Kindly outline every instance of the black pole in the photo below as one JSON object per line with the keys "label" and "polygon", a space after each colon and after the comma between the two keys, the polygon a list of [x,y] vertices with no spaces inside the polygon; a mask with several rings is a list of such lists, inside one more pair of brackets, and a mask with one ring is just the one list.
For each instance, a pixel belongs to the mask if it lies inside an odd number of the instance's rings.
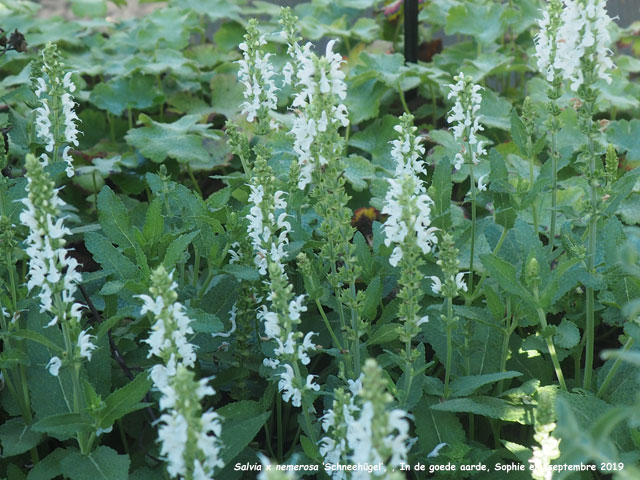
{"label": "black pole", "polygon": [[416,63],[418,56],[418,0],[404,0],[404,54],[406,62]]}

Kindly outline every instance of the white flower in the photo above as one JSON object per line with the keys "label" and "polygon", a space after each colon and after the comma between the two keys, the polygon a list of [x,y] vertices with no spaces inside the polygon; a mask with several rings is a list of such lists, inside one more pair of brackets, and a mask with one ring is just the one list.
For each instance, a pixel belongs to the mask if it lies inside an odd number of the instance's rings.
{"label": "white flower", "polygon": [[259,35],[255,22],[250,22],[247,35],[245,35],[245,41],[238,46],[243,51],[243,59],[237,62],[240,66],[238,73],[238,79],[244,87],[244,97],[246,101],[242,103],[242,114],[246,114],[248,122],[252,122],[257,118],[265,121],[271,111],[277,110],[277,89],[274,82],[275,70],[269,60],[271,54],[265,54],[260,47],[266,44],[265,35]]}
{"label": "white flower", "polygon": [[555,429],[556,423],[550,423],[545,425],[536,426],[536,432],[534,438],[540,446],[534,446],[532,449],[532,456],[529,460],[532,476],[534,480],[551,480],[553,475],[553,471],[550,467],[553,459],[557,458],[560,454],[559,445],[561,441],[551,435]]}
{"label": "white flower", "polygon": [[311,340],[312,336],[317,334],[314,332],[308,332],[305,336],[302,345],[298,345],[298,358],[303,365],[309,365],[310,359],[307,353],[310,350],[315,350],[316,346]]}
{"label": "white flower", "polygon": [[612,21],[606,12],[606,0],[563,0],[564,5],[557,34],[557,53],[553,65],[555,69],[561,71],[564,79],[570,82],[570,87],[573,91],[577,91],[584,81],[583,61],[588,60],[596,63],[596,74],[610,84],[611,80],[610,70],[614,68],[610,50],[611,38],[607,28]]}
{"label": "white flower", "polygon": [[89,360],[91,360],[92,355],[92,351],[98,348],[91,341],[92,338],[95,338],[95,336],[88,334],[86,330],[82,330],[78,336],[77,345],[80,351],[80,356]]}
{"label": "white flower", "polygon": [[487,186],[486,185],[483,181],[486,177],[486,175],[483,175],[478,178],[477,188],[478,192],[486,191],[487,190]]}
{"label": "white flower", "polygon": [[464,279],[464,272],[461,272],[456,275],[455,280],[457,288],[462,290],[467,293],[467,287],[466,283]]}
{"label": "white flower", "polygon": [[442,289],[442,283],[439,277],[435,276],[431,276],[429,277],[432,281],[432,285],[431,287],[434,294],[440,294],[440,293]]}
{"label": "white flower", "polygon": [[[447,118],[447,122],[452,125],[452,129],[454,137],[461,145],[461,151],[455,156],[455,168],[459,169],[464,162],[464,155],[471,154],[471,160],[475,166],[478,164],[481,156],[485,155],[486,151],[483,147],[483,142],[478,139],[477,134],[485,129],[479,124],[482,116],[477,114],[483,97],[478,93],[482,90],[481,86],[473,84],[471,79],[461,73],[453,78],[457,83],[448,85],[450,92],[448,95],[448,100],[454,98],[455,102]],[[470,151],[471,152],[467,152],[467,146]]]}
{"label": "white flower", "polygon": [[438,457],[440,451],[443,447],[448,446],[448,443],[442,442],[435,446],[433,450],[427,455],[427,458],[433,458]]}
{"label": "white flower", "polygon": [[196,358],[195,346],[188,341],[187,336],[194,333],[190,325],[191,321],[184,312],[184,308],[182,304],[176,301],[169,303],[171,298],[177,298],[175,291],[177,284],[172,281],[172,273],[167,273],[161,265],[152,274],[152,290],[165,289],[168,284],[168,290],[159,292],[158,296],[155,300],[147,295],[138,295],[144,303],[140,314],[152,313],[156,320],[151,329],[151,333],[148,338],[142,341],[150,346],[148,357],[155,355],[162,358],[171,355],[176,355],[177,360],[190,367],[194,366]]}
{"label": "white flower", "polygon": [[295,376],[294,372],[291,366],[287,364],[283,364],[284,372],[280,373],[280,379],[278,383],[278,387],[279,391],[283,392],[283,399],[286,403],[291,399],[292,406],[300,407],[301,405],[302,392],[297,388],[293,384]]}
{"label": "white flower", "polygon": [[61,359],[59,357],[55,356],[51,358],[46,367],[51,375],[56,376],[58,376],[60,367],[61,367],[62,363]]}

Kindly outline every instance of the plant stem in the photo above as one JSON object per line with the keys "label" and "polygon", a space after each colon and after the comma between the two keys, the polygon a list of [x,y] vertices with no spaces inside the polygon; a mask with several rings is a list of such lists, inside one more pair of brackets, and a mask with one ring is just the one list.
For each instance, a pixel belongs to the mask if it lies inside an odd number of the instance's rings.
{"label": "plant stem", "polygon": [[[564,391],[568,391],[560,364],[558,358],[553,341],[552,336],[545,336],[545,340],[551,357],[555,372],[561,387]],[[547,329],[548,326],[545,314],[541,307],[537,306],[536,310],[538,314],[539,320],[543,330]],[[536,285],[533,289],[534,296],[537,303],[539,300],[539,295],[538,288]]]}
{"label": "plant stem", "polygon": [[[480,295],[481,287],[487,275],[484,271],[475,289],[470,296],[466,298],[465,304],[468,306]],[[501,235],[493,251],[493,254],[496,255],[500,250],[506,238],[508,231],[506,228],[503,228]]]}
{"label": "plant stem", "polygon": [[470,177],[471,199],[471,215],[472,215],[470,256],[469,267],[469,291],[473,291],[474,269],[475,242],[476,230],[476,187],[474,173],[474,165],[472,161],[469,166],[470,168]]}
{"label": "plant stem", "polygon": [[447,301],[447,320],[446,331],[447,351],[447,355],[445,369],[444,396],[446,400],[449,395],[449,381],[451,369],[452,359],[452,340],[453,318],[453,305],[452,298],[448,296]]}
{"label": "plant stem", "polygon": [[405,96],[400,84],[400,82],[398,82],[397,87],[398,95],[399,93],[401,103],[403,107],[405,113],[410,114],[412,114],[411,113],[407,104]]}
{"label": "plant stem", "polygon": [[343,350],[342,346],[337,337],[327,318],[323,308],[318,298],[316,298],[315,302],[318,310],[329,332],[331,337],[337,348],[341,351]]}
{"label": "plant stem", "polygon": [[190,164],[187,161],[187,171],[190,178],[193,184],[195,189],[201,198],[202,198],[202,192],[196,179],[191,168]]}
{"label": "plant stem", "polygon": [[[557,189],[558,191],[557,178],[558,161],[557,152],[557,139],[555,127],[552,127],[551,138],[552,186],[551,209],[551,214],[549,238],[549,250],[552,251],[554,246],[557,218]],[[554,117],[554,123],[556,120]]]}
{"label": "plant stem", "polygon": [[277,434],[277,442],[278,460],[281,461],[283,460],[283,439],[282,416],[282,400],[280,394],[277,395],[276,410]]}
{"label": "plant stem", "polygon": [[[622,362],[622,357],[618,357],[609,371],[606,376],[596,395],[597,398],[601,398],[606,391],[609,385],[615,376],[618,369]],[[628,337],[622,349],[623,352],[627,352],[634,344],[634,340],[632,337]]]}

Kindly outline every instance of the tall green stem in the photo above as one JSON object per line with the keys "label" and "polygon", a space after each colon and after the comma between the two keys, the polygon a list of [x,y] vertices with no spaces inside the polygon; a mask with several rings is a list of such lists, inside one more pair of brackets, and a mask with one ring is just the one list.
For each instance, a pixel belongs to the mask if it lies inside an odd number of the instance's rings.
{"label": "tall green stem", "polygon": [[[555,372],[561,387],[564,391],[568,391],[564,377],[554,345],[552,336],[546,334],[545,339],[551,357]],[[547,323],[545,314],[542,308],[538,306],[536,309],[539,319],[543,331],[547,330],[548,325]],[[538,288],[536,285],[533,289],[534,296],[537,302],[539,302],[539,295]]]}
{"label": "tall green stem", "polygon": [[[607,374],[596,395],[597,398],[601,398],[606,391],[609,385],[615,376],[616,373],[622,362],[622,357],[618,357],[615,361],[613,365]],[[622,351],[627,352],[632,347],[634,343],[634,339],[632,337],[628,337],[623,347]]]}
{"label": "tall green stem", "polygon": [[445,369],[444,395],[445,399],[449,397],[449,382],[452,363],[452,340],[453,318],[453,307],[452,298],[448,296],[447,301],[447,320],[446,331],[447,353]]}
{"label": "tall green stem", "polygon": [[472,161],[469,166],[470,168],[471,206],[472,223],[471,228],[471,245],[470,249],[469,274],[469,291],[473,292],[474,276],[474,264],[475,248],[476,226],[476,186],[474,172],[474,165]]}

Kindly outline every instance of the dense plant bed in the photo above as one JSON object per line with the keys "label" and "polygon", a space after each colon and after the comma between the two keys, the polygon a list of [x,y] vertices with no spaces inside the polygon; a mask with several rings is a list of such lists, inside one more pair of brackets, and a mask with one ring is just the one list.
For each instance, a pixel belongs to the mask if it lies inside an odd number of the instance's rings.
{"label": "dense plant bed", "polygon": [[640,293],[640,148],[639,25],[623,29],[607,16],[605,0],[424,1],[414,15],[407,1],[317,0],[286,9],[264,2],[174,0],[141,19],[112,21],[102,0],[71,1],[74,22],[37,14],[38,4],[20,0],[0,0],[0,125],[0,300],[1,304],[0,477],[10,479],[307,478],[639,479]]}

